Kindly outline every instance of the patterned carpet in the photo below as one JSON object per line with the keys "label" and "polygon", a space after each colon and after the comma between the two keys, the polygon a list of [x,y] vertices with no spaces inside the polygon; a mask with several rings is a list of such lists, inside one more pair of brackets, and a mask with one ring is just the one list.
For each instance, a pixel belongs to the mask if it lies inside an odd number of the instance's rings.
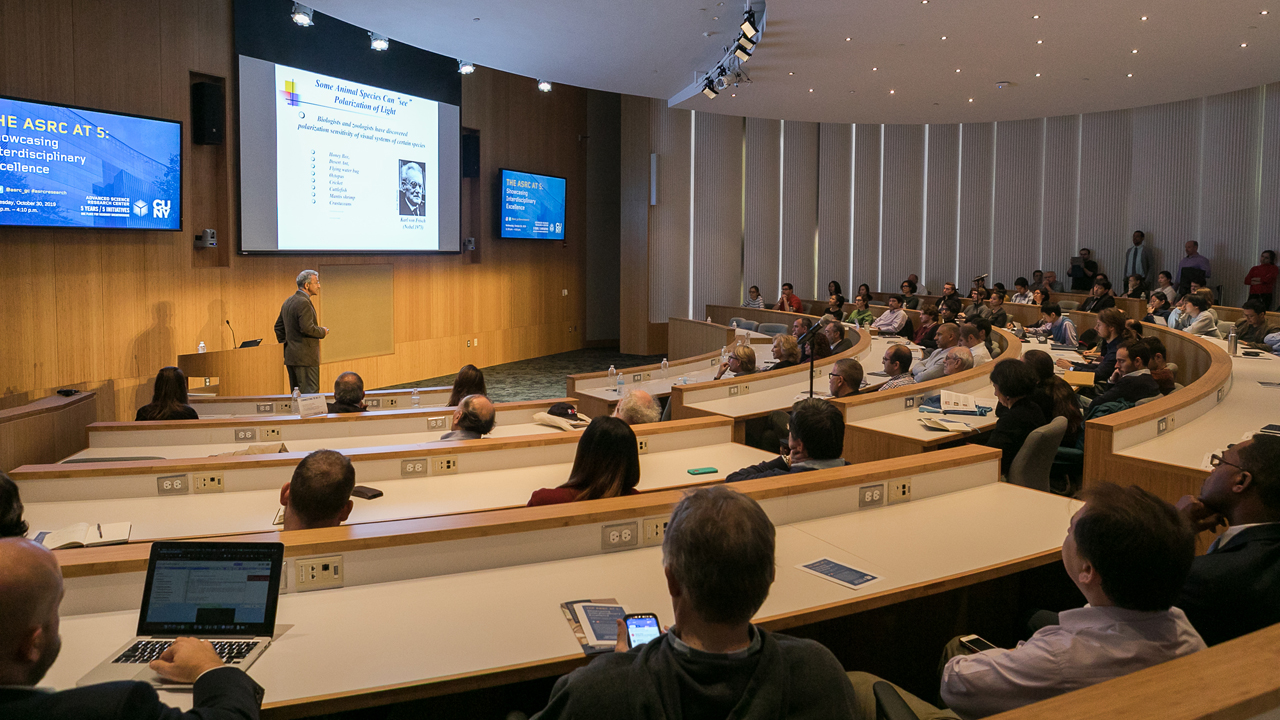
{"label": "patterned carpet", "polygon": [[[612,365],[620,369],[662,362],[663,356],[622,355],[616,348],[589,348],[483,368],[489,396],[494,402],[509,402],[561,397],[566,395],[566,376],[571,374],[604,371]],[[379,389],[440,386],[451,386],[457,374],[429,378]]]}

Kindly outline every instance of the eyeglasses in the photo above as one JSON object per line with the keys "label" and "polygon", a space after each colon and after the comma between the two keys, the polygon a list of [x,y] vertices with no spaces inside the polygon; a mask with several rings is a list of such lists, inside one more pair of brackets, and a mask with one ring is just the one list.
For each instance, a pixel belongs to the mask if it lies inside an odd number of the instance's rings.
{"label": "eyeglasses", "polygon": [[1215,454],[1210,457],[1210,463],[1211,467],[1216,468],[1224,464],[1243,470],[1242,466],[1225,460],[1221,455]]}

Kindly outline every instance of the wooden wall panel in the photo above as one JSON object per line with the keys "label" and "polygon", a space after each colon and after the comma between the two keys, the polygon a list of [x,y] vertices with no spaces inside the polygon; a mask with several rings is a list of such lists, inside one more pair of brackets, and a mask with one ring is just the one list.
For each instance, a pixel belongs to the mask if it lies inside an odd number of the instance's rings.
{"label": "wooden wall panel", "polygon": [[650,134],[651,152],[658,153],[658,204],[649,210],[649,323],[664,323],[671,317],[689,317],[690,307],[689,283],[691,223],[691,143],[694,118],[692,111],[670,109],[666,103],[655,100],[650,105]]}
{"label": "wooden wall panel", "polygon": [[[0,313],[11,341],[0,344],[0,405],[39,399],[62,387],[96,390],[99,420],[131,419],[137,406],[147,402],[154,373],[203,341],[211,351],[231,348],[230,319],[238,340],[262,337],[274,343],[272,325],[300,270],[326,264],[393,264],[395,269],[395,355],[322,365],[321,384],[326,386],[344,369],[359,372],[371,388],[448,373],[467,361],[483,366],[582,347],[584,317],[585,183],[587,119],[585,90],[561,85],[552,93],[538,93],[528,79],[482,68],[463,80],[462,126],[481,131],[482,178],[476,185],[480,222],[464,217],[479,245],[477,254],[364,256],[220,256],[193,252],[190,238],[196,228],[213,227],[229,247],[237,243],[235,170],[226,148],[193,147],[189,141],[189,86],[193,73],[225,79],[229,107],[236,103],[230,0],[45,0],[0,0],[0,88],[8,95],[181,120],[186,126],[182,233],[7,228],[0,237]],[[492,179],[502,166],[568,178],[566,243],[502,240],[495,237]]]}
{"label": "wooden wall panel", "polygon": [[621,252],[620,297],[627,300],[619,305],[620,348],[623,353],[650,354],[648,324],[649,293],[648,220],[650,196],[649,104],[654,100],[624,94],[621,99]]}

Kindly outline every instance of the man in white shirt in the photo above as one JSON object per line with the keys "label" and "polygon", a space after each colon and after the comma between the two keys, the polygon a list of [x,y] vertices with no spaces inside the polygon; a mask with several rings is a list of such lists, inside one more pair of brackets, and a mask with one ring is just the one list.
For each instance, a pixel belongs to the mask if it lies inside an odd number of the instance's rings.
{"label": "man in white shirt", "polygon": [[901,295],[892,295],[888,301],[888,309],[883,313],[872,323],[872,327],[878,330],[881,335],[891,335],[900,333],[908,320],[906,312],[902,309],[903,299]]}
{"label": "man in white shirt", "polygon": [[[1060,614],[1058,624],[1044,627],[1013,649],[995,649],[951,658],[943,668],[940,695],[951,710],[944,712],[903,691],[902,696],[920,718],[979,718],[1008,711],[1150,667],[1204,649],[1204,642],[1180,609],[1171,606],[1190,570],[1195,550],[1192,526],[1170,504],[1137,487],[1124,488],[1104,482],[1085,492],[1086,505],[1073,516],[1062,548],[1063,566],[1089,604]],[[876,718],[870,687],[879,679],[864,673],[849,674],[860,705],[859,717]]]}
{"label": "man in white shirt", "polygon": [[985,344],[985,339],[980,329],[972,323],[967,323],[960,327],[961,344],[969,349],[973,356],[975,366],[990,362],[992,358]]}
{"label": "man in white shirt", "polygon": [[950,348],[956,347],[960,342],[960,335],[959,326],[952,323],[947,323],[940,326],[937,331],[935,337],[938,347],[933,353],[924,358],[922,362],[912,367],[912,373],[917,382],[925,382],[945,375],[944,361]]}

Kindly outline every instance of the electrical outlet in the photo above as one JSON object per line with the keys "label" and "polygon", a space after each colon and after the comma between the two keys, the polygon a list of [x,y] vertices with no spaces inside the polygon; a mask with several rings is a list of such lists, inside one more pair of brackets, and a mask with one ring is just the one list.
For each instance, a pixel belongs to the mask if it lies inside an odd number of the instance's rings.
{"label": "electrical outlet", "polygon": [[380,398],[366,398],[364,402],[367,408],[372,409],[379,409],[382,402]]}
{"label": "electrical outlet", "polygon": [[740,393],[740,386],[734,386],[729,387],[729,397],[737,397]]}
{"label": "electrical outlet", "polygon": [[1222,402],[1225,397],[1226,389],[1225,385],[1217,390],[1217,401],[1218,403]]}
{"label": "electrical outlet", "polygon": [[642,382],[644,378],[642,373],[637,373],[632,375],[632,382],[637,383]]}
{"label": "electrical outlet", "polygon": [[746,395],[750,393],[750,387],[748,384],[741,385],[740,395]]}
{"label": "electrical outlet", "polygon": [[562,296],[567,296],[568,294],[568,290],[566,289],[562,289]]}
{"label": "electrical outlet", "polygon": [[911,500],[911,479],[889,480],[888,487],[887,503],[891,505]]}
{"label": "electrical outlet", "polygon": [[458,471],[458,460],[457,456],[441,456],[432,458],[432,474],[437,475],[456,474]]}
{"label": "electrical outlet", "polygon": [[256,428],[236,428],[234,431],[234,436],[235,442],[255,442],[258,437],[258,432]]}
{"label": "electrical outlet", "polygon": [[297,572],[297,592],[303,592],[322,589],[342,587],[344,582],[343,564],[341,555],[323,557],[299,559],[294,561]]}
{"label": "electrical outlet", "polygon": [[717,359],[713,358],[709,361],[711,367],[717,367],[720,363],[721,362]]}
{"label": "electrical outlet", "polygon": [[876,484],[863,486],[859,488],[859,508],[874,507],[884,504],[884,484],[878,483]]}
{"label": "electrical outlet", "polygon": [[474,338],[473,341],[473,345],[477,347],[478,347],[479,343],[478,338]]}
{"label": "electrical outlet", "polygon": [[288,414],[294,412],[293,404],[290,400],[285,402],[280,402],[276,404],[278,414]]}
{"label": "electrical outlet", "polygon": [[198,494],[205,493],[219,493],[224,492],[223,474],[193,474],[191,485],[193,492]]}
{"label": "electrical outlet", "polygon": [[468,348],[472,347],[472,341],[470,340],[468,340],[466,344],[466,345]]}
{"label": "electrical outlet", "polygon": [[259,433],[262,440],[265,441],[269,441],[273,440],[278,441],[282,439],[282,429],[278,427],[273,428],[261,428]]}
{"label": "electrical outlet", "polygon": [[1169,431],[1173,416],[1171,415],[1160,418],[1157,423],[1157,434],[1159,435]]}
{"label": "electrical outlet", "polygon": [[190,490],[187,474],[179,474],[177,475],[163,476],[157,477],[157,490],[159,495],[168,495],[187,494]]}
{"label": "electrical outlet", "polygon": [[397,407],[398,403],[398,398],[385,398],[384,400],[387,407],[392,408]]}
{"label": "electrical outlet", "polygon": [[639,542],[639,530],[635,521],[625,523],[602,526],[602,540],[601,544],[602,550],[612,550],[627,547],[637,547]]}
{"label": "electrical outlet", "polygon": [[401,477],[417,477],[429,475],[429,464],[425,458],[415,458],[413,459],[406,459],[401,461]]}
{"label": "electrical outlet", "polygon": [[450,426],[452,417],[448,416],[440,416],[428,418],[428,430],[448,430]]}
{"label": "electrical outlet", "polygon": [[647,453],[648,449],[648,442],[647,438],[638,438],[638,451],[641,455]]}
{"label": "electrical outlet", "polygon": [[274,403],[270,402],[265,403],[256,403],[256,412],[264,414],[274,414]]}
{"label": "electrical outlet", "polygon": [[916,397],[907,397],[904,401],[904,409],[913,409],[916,405]]}
{"label": "electrical outlet", "polygon": [[644,519],[642,522],[642,543],[646,546],[661,544],[665,537],[665,533],[669,523],[670,518],[668,517],[657,517]]}
{"label": "electrical outlet", "polygon": [[646,372],[642,374],[642,381],[646,382],[650,381],[652,376],[650,372]]}

